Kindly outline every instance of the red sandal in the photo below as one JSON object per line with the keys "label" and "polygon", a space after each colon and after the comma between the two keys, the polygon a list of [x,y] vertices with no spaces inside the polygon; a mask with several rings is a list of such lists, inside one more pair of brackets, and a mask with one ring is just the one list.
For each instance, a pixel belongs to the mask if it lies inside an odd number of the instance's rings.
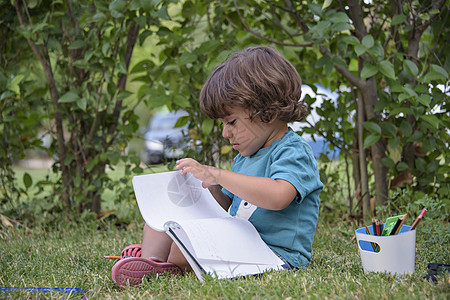
{"label": "red sandal", "polygon": [[132,244],[134,245],[130,245],[124,248],[121,253],[121,258],[134,257],[141,257],[141,249],[142,245],[140,244]]}
{"label": "red sandal", "polygon": [[145,276],[158,273],[159,274],[182,274],[183,272],[179,267],[172,263],[167,262],[163,262],[153,258],[147,259],[139,257],[131,257],[129,258],[121,259],[114,265],[112,269],[111,274],[113,280],[117,285],[121,287],[132,286],[137,286],[141,284]]}

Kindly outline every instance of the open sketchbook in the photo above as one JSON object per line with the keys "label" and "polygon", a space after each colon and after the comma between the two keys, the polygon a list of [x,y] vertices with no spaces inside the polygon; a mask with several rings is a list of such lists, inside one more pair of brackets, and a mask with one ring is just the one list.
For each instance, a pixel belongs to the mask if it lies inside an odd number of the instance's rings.
{"label": "open sketchbook", "polygon": [[273,253],[270,249],[262,240],[253,225],[247,220],[229,215],[215,200],[208,190],[201,187],[201,182],[191,174],[181,175],[180,171],[135,176],[132,181],[139,209],[146,223],[155,230],[164,231],[173,239],[183,253],[199,280],[203,280],[204,274],[210,274],[214,277],[221,279],[252,274],[258,274],[270,269],[283,270],[283,261]]}

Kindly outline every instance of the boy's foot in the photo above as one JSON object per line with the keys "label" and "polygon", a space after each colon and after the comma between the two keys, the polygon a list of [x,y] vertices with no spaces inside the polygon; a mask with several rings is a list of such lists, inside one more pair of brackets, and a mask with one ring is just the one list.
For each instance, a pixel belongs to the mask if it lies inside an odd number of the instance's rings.
{"label": "boy's foot", "polygon": [[141,257],[141,251],[142,245],[140,244],[134,244],[126,247],[122,250],[121,255],[122,258],[133,257]]}
{"label": "boy's foot", "polygon": [[136,286],[141,284],[144,277],[147,275],[158,273],[159,274],[182,274],[182,270],[173,263],[166,262],[162,262],[158,260],[152,258],[148,259],[137,257],[132,257],[119,260],[113,267],[111,273],[113,281],[120,287],[132,286]]}

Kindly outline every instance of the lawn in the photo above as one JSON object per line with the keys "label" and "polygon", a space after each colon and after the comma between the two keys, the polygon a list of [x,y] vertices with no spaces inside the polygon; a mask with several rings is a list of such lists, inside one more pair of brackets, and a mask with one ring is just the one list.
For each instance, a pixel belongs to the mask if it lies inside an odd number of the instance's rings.
{"label": "lawn", "polygon": [[[446,299],[450,291],[449,276],[441,276],[437,283],[426,281],[422,277],[427,274],[427,262],[449,263],[448,238],[448,224],[437,224],[425,219],[417,230],[416,258],[415,273],[402,276],[373,273],[365,274],[362,268],[354,234],[355,224],[319,224],[314,244],[312,265],[305,270],[293,271],[270,272],[261,277],[250,277],[231,280],[215,280],[209,277],[203,284],[192,274],[161,277],[152,277],[140,288],[118,289],[112,281],[109,273],[115,261],[102,258],[103,255],[119,255],[124,246],[140,241],[142,222],[133,223],[126,229],[119,229],[106,223],[99,226],[95,224],[85,224],[81,226],[62,225],[48,232],[44,232],[38,229],[11,229],[2,227],[0,233],[0,284],[4,287],[43,287],[80,288],[85,292],[88,299],[140,299],[144,298],[165,299],[182,299],[186,298],[201,299],[297,299],[306,298],[321,299],[326,298],[399,299]],[[41,299],[45,297],[53,299],[67,299],[71,295],[60,292],[45,293],[22,291],[0,293],[1,299]],[[79,294],[75,294],[69,298],[80,299]]]}
{"label": "lawn", "polygon": [[[270,272],[258,277],[251,276],[230,280],[216,280],[208,277],[202,284],[193,274],[166,276],[153,276],[139,288],[118,289],[111,280],[110,271],[115,261],[102,258],[106,255],[119,255],[122,249],[127,245],[140,242],[143,220],[134,221],[126,228],[118,228],[107,218],[100,222],[77,224],[63,224],[46,231],[40,228],[7,227],[0,224],[0,287],[43,287],[76,288],[82,289],[88,299],[248,299],[337,299],[447,299],[450,292],[450,274],[440,276],[437,283],[422,279],[428,273],[427,262],[450,263],[448,225],[446,221],[424,218],[417,229],[415,273],[399,276],[382,273],[364,273],[359,255],[354,230],[362,226],[355,223],[324,222],[324,216],[320,216],[319,223],[314,241],[312,263],[306,270]],[[0,292],[0,299],[81,299],[81,294],[70,294],[57,291],[49,293],[16,290],[9,292]]]}

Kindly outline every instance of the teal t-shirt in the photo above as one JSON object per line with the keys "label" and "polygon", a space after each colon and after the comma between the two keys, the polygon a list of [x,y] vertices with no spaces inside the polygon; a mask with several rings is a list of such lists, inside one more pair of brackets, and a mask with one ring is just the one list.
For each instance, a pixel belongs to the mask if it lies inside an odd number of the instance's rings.
{"label": "teal t-shirt", "polygon": [[320,201],[319,196],[323,186],[320,180],[317,164],[312,152],[311,148],[303,138],[290,128],[281,138],[276,140],[268,147],[261,149],[253,155],[245,157],[239,154],[233,160],[232,171],[243,174],[276,179],[282,179],[291,183],[299,193],[288,206],[281,210],[270,210],[254,206],[234,195],[224,188],[223,192],[233,200],[229,211],[231,215],[246,218],[253,224],[266,244],[273,250],[284,258],[293,266],[299,268],[307,267],[311,260],[312,245],[318,219]]}

